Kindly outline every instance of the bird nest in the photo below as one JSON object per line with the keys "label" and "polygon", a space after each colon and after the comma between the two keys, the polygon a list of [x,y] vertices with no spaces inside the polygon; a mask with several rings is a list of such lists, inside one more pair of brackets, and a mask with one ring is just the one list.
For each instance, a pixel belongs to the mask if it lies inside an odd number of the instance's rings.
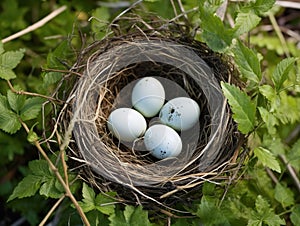
{"label": "bird nest", "polygon": [[[82,57],[77,72],[81,74],[70,95],[73,99],[70,117],[70,122],[74,123],[73,134],[75,145],[76,158],[83,162],[84,176],[91,182],[103,191],[116,190],[123,200],[147,203],[152,201],[165,205],[172,205],[173,201],[183,196],[189,195],[193,190],[197,190],[204,181],[211,181],[224,180],[224,172],[230,168],[232,159],[241,138],[236,126],[231,117],[230,109],[221,89],[220,82],[233,80],[234,70],[229,60],[220,55],[213,52],[204,44],[189,38],[172,37],[172,31],[163,36],[156,33],[147,34],[143,31],[129,34],[111,37],[94,43],[85,49],[85,57]],[[143,137],[130,144],[121,142],[111,134],[107,126],[108,115],[115,109],[121,107],[133,108],[130,99],[132,88],[138,79],[149,76],[157,78],[163,85],[166,91],[166,101],[178,96],[189,96],[199,104],[201,111],[199,122],[196,126],[189,130],[179,133],[183,142],[183,148],[180,156],[158,160],[143,150],[142,143]],[[157,118],[147,119],[148,127],[155,123]]]}

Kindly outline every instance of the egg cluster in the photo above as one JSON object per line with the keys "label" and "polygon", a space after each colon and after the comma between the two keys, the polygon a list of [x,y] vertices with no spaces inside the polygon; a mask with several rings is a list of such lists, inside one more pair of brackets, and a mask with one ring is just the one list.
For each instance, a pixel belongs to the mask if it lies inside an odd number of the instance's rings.
{"label": "egg cluster", "polygon": [[[177,97],[166,102],[165,93],[165,89],[159,80],[153,77],[145,77],[138,81],[133,88],[131,96],[131,102],[134,109],[130,108],[119,108],[111,112],[108,118],[107,125],[111,133],[121,141],[126,142],[133,142],[144,135],[144,144],[147,150],[155,157],[159,159],[163,159],[169,157],[176,157],[181,153],[182,147],[182,141],[178,133],[179,132],[190,129],[198,122],[200,114],[200,108],[196,101],[187,97]],[[150,119],[157,116],[159,117],[159,124],[151,125],[147,130],[147,123],[145,117]]]}

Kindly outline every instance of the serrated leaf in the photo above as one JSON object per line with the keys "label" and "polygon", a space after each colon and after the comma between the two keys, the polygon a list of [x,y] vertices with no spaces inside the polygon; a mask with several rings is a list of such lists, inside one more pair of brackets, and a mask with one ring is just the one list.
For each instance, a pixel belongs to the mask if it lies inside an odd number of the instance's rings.
{"label": "serrated leaf", "polygon": [[40,112],[42,108],[42,104],[44,101],[42,98],[38,97],[34,97],[26,99],[25,103],[23,107],[20,112],[20,116],[23,121],[25,121],[33,119],[37,117]]}
{"label": "serrated leaf", "polygon": [[223,92],[229,103],[233,112],[233,116],[234,120],[238,123],[238,128],[242,133],[246,134],[253,130],[255,125],[255,120],[256,108],[255,104],[251,101],[250,97],[245,93],[241,91],[238,87],[222,82],[221,84]]}
{"label": "serrated leaf", "polygon": [[214,14],[211,10],[207,10],[206,3],[205,2],[199,6],[200,14],[201,26],[202,32],[201,36],[202,38],[212,50],[220,52],[222,52],[228,47],[231,45],[233,37],[234,34],[232,29],[226,28],[220,18]]}
{"label": "serrated leaf", "polygon": [[40,195],[43,195],[48,198],[52,198],[57,199],[61,197],[64,193],[56,188],[56,183],[57,179],[53,176],[52,178],[47,178],[41,186],[39,191]]}
{"label": "serrated leaf", "polygon": [[53,175],[46,160],[31,160],[28,165],[31,172],[35,175],[43,177],[49,178],[53,177]]}
{"label": "serrated leaf", "polygon": [[4,131],[8,133],[13,134],[17,132],[21,127],[21,123],[20,123],[18,115],[13,112],[8,110],[3,110],[5,111],[0,111],[0,128]]}
{"label": "serrated leaf", "polygon": [[263,85],[259,86],[259,92],[266,98],[271,102],[273,102],[275,100],[276,96],[276,91],[269,85]]}
{"label": "serrated leaf", "polygon": [[260,195],[258,195],[256,199],[255,205],[256,209],[251,211],[251,219],[249,219],[248,224],[247,226],[254,226],[263,225],[265,224],[271,226],[276,226],[285,225],[285,221],[275,214],[274,210],[270,207],[269,203]]}
{"label": "serrated leaf", "polygon": [[292,68],[293,65],[297,59],[298,58],[291,58],[293,57],[284,59],[280,62],[277,65],[273,74],[272,75],[272,80],[274,84],[277,91],[278,91],[281,89],[284,82],[288,77],[288,74]]}
{"label": "serrated leaf", "polygon": [[289,188],[281,183],[277,183],[275,189],[275,196],[274,196],[277,201],[281,203],[281,205],[285,208],[294,204],[295,204],[294,195],[293,191]]}
{"label": "serrated leaf", "polygon": [[292,220],[293,225],[300,225],[300,204],[297,205],[296,205],[292,208],[292,212],[290,216],[291,222]]}
{"label": "serrated leaf", "polygon": [[255,14],[261,15],[265,13],[271,9],[275,2],[275,0],[255,0],[257,1],[253,1],[251,5],[250,4],[251,9],[255,11],[257,13]]}
{"label": "serrated leaf", "polygon": [[207,196],[203,195],[201,199],[201,204],[200,204],[196,213],[196,214],[200,219],[202,224],[207,226],[220,225],[228,226],[230,225],[228,221],[224,215],[221,211],[221,210],[217,205],[217,201],[218,201],[216,197]]}
{"label": "serrated leaf", "polygon": [[262,147],[259,147],[254,149],[254,153],[255,155],[263,165],[279,173],[281,173],[281,169],[279,163],[276,159],[274,155],[268,150],[267,149]]}
{"label": "serrated leaf", "polygon": [[86,183],[83,183],[82,191],[82,195],[83,197],[82,201],[78,202],[81,207],[85,213],[91,211],[95,209],[95,199],[96,195],[93,189],[89,187]]}
{"label": "serrated leaf", "polygon": [[14,70],[1,66],[3,65],[0,65],[0,78],[7,80],[13,79],[16,78],[16,74],[12,71]]}
{"label": "serrated leaf", "polygon": [[259,83],[262,78],[260,63],[259,59],[255,52],[252,50],[248,48],[239,41],[238,41],[234,48],[233,47],[234,59],[238,68],[240,71],[243,77],[251,81],[254,81],[255,83]]}
{"label": "serrated leaf", "polygon": [[266,109],[262,107],[258,107],[259,112],[263,120],[264,121],[269,133],[270,134],[274,134],[276,133],[276,129],[275,126],[278,125],[278,121],[276,117],[270,112]]}
{"label": "serrated leaf", "polygon": [[24,55],[25,50],[23,49],[16,51],[10,51],[4,52],[4,53],[0,55],[0,65],[8,69],[14,69],[20,62]]}
{"label": "serrated leaf", "polygon": [[300,171],[300,139],[298,139],[293,145],[289,152],[287,154],[287,156],[286,156],[290,164],[296,169],[298,170],[296,171]]}
{"label": "serrated leaf", "polygon": [[119,210],[109,216],[110,224],[110,226],[137,226],[141,225],[146,226],[150,226],[152,225],[149,220],[148,217],[148,212],[144,210],[143,210],[141,206],[135,207],[127,205],[125,208],[124,212],[120,211]]}
{"label": "serrated leaf", "polygon": [[261,18],[252,12],[251,11],[246,13],[242,12],[238,13],[238,14],[235,21],[234,32],[235,36],[237,37],[243,34],[248,32],[254,28],[258,25],[261,19]]}
{"label": "serrated leaf", "polygon": [[17,114],[21,110],[25,103],[26,97],[27,96],[17,94],[13,92],[10,90],[8,90],[7,93],[7,98],[10,106]]}
{"label": "serrated leaf", "polygon": [[101,193],[96,196],[95,204],[96,208],[96,209],[104,214],[109,215],[113,213],[114,213],[115,209],[115,205],[114,204],[115,200],[107,194],[101,194]]}
{"label": "serrated leaf", "polygon": [[21,180],[10,196],[7,202],[8,202],[16,198],[21,198],[33,196],[38,190],[43,182],[42,177],[30,174],[29,175],[23,178],[23,180]]}

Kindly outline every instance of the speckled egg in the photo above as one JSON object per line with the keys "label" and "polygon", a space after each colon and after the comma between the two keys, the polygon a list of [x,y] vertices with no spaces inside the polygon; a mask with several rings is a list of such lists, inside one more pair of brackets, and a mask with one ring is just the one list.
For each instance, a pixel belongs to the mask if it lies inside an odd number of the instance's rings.
{"label": "speckled egg", "polygon": [[108,128],[112,134],[120,140],[120,141],[131,142],[140,137],[145,133],[147,126],[147,124],[145,118],[137,111],[133,109],[127,108],[119,108],[111,112],[108,118],[107,123]]}
{"label": "speckled egg", "polygon": [[159,159],[164,159],[170,157],[174,157],[178,156],[181,152],[182,148],[182,142],[180,137],[176,131],[170,127],[165,125],[159,124],[158,125],[154,125],[149,128],[146,132],[144,136],[144,143],[147,150],[150,151],[151,155]]}
{"label": "speckled egg", "polygon": [[190,98],[186,97],[179,97],[172,99],[165,104],[162,108],[159,114],[159,117],[162,123],[171,127],[178,131],[181,131],[189,129],[193,127],[199,120],[200,112],[200,108],[197,102]]}

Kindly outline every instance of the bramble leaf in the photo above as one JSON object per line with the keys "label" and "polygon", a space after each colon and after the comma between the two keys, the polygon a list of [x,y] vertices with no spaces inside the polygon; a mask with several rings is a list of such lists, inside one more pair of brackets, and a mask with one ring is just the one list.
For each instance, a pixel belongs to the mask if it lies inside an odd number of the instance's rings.
{"label": "bramble leaf", "polygon": [[291,222],[292,220],[293,225],[300,225],[300,204],[297,205],[296,205],[292,208],[292,212],[290,216]]}
{"label": "bramble leaf", "polygon": [[241,91],[238,87],[222,82],[221,85],[225,96],[228,100],[233,112],[233,116],[234,120],[238,123],[238,128],[242,133],[246,134],[253,130],[255,125],[255,120],[256,108],[255,104],[251,101],[250,97],[245,93]]}
{"label": "bramble leaf", "polygon": [[114,193],[106,194],[100,194],[102,193],[98,194],[95,200],[95,203],[96,209],[104,214],[109,215],[114,213],[115,207],[114,202],[116,201],[109,195],[114,195]]}
{"label": "bramble leaf", "polygon": [[78,202],[83,210],[84,212],[88,212],[94,210],[95,208],[95,199],[96,195],[93,189],[89,187],[86,183],[83,183],[82,194],[83,198],[82,201]]}
{"label": "bramble leaf", "polygon": [[295,204],[294,195],[292,190],[285,185],[284,185],[281,183],[277,183],[275,189],[275,196],[274,196],[277,201],[281,203],[284,208],[285,208],[294,204]]}
{"label": "bramble leaf", "polygon": [[8,69],[14,69],[20,62],[24,55],[25,50],[23,49],[21,49],[17,51],[10,51],[4,52],[4,53],[0,55],[0,65]]}
{"label": "bramble leaf", "polygon": [[255,11],[256,14],[260,15],[265,13],[271,9],[275,2],[275,0],[256,0],[255,2],[254,0],[250,6],[251,9]]}
{"label": "bramble leaf", "polygon": [[259,148],[255,148],[254,151],[255,156],[261,161],[263,165],[279,173],[281,172],[281,169],[279,163],[276,159],[274,155],[270,151],[265,148],[261,147],[257,147]]}
{"label": "bramble leaf", "polygon": [[265,224],[271,226],[276,226],[285,225],[285,221],[275,214],[273,209],[272,209],[267,201],[260,195],[258,195],[256,199],[255,206],[256,207],[254,211],[253,209],[251,212],[251,219],[249,219],[248,224],[248,226],[254,226],[263,225]]}
{"label": "bramble leaf", "polygon": [[43,182],[43,178],[39,176],[31,174],[28,175],[22,179],[12,193],[7,201],[8,202],[16,198],[21,198],[33,196],[38,190]]}
{"label": "bramble leaf", "polygon": [[252,12],[251,11],[246,13],[242,12],[238,13],[238,14],[235,20],[234,35],[237,37],[247,32],[248,32],[254,28],[258,25],[261,19],[261,18]]}
{"label": "bramble leaf", "polygon": [[150,226],[152,225],[149,220],[148,217],[148,212],[144,210],[143,210],[141,206],[135,207],[128,205],[127,204],[124,211],[117,210],[115,213],[110,215],[109,218],[110,222],[110,226],[128,226],[137,225],[135,226],[141,225],[146,226]]}
{"label": "bramble leaf", "polygon": [[264,121],[268,130],[269,134],[274,134],[276,133],[276,129],[275,126],[279,123],[277,119],[271,112],[266,109],[262,107],[258,107],[258,109],[263,121]]}
{"label": "bramble leaf", "polygon": [[18,115],[11,111],[10,108],[8,101],[6,97],[0,94],[0,128],[4,131],[11,134],[15,133],[21,128],[21,124],[19,120]]}
{"label": "bramble leaf", "polygon": [[238,41],[234,48],[233,47],[233,52],[235,57],[235,61],[237,65],[237,66],[241,73],[243,77],[251,81],[254,81],[255,83],[259,83],[262,78],[260,63],[258,56],[256,55],[254,51],[246,47],[242,42]]}
{"label": "bramble leaf", "polygon": [[213,13],[211,9],[207,11],[207,6],[205,5],[206,3],[205,2],[199,6],[201,24],[202,32],[201,36],[204,41],[211,49],[215,51],[222,52],[229,46],[231,45],[234,33],[232,29],[226,28],[220,18]]}
{"label": "bramble leaf", "polygon": [[16,74],[12,71],[14,70],[1,66],[3,65],[0,65],[0,78],[7,80],[13,79],[16,78]]}
{"label": "bramble leaf", "polygon": [[217,199],[214,197],[207,196],[203,196],[201,199],[201,204],[200,204],[196,213],[196,214],[200,219],[202,224],[205,225],[211,226],[216,225],[230,225],[228,221],[224,215],[222,213],[220,209],[217,205]]}
{"label": "bramble leaf", "polygon": [[292,68],[293,65],[297,59],[297,58],[290,57],[290,58],[283,59],[276,67],[274,72],[272,75],[272,80],[274,84],[277,91],[278,91],[281,89],[284,82],[288,77],[288,74]]}
{"label": "bramble leaf", "polygon": [[37,117],[40,112],[42,108],[42,104],[44,101],[42,98],[38,97],[34,97],[26,99],[25,103],[23,107],[20,112],[20,116],[23,121],[25,121],[33,119]]}
{"label": "bramble leaf", "polygon": [[27,96],[17,94],[13,92],[10,90],[8,90],[7,95],[7,97],[9,104],[12,110],[13,109],[17,114],[21,110],[25,103],[26,97]]}

